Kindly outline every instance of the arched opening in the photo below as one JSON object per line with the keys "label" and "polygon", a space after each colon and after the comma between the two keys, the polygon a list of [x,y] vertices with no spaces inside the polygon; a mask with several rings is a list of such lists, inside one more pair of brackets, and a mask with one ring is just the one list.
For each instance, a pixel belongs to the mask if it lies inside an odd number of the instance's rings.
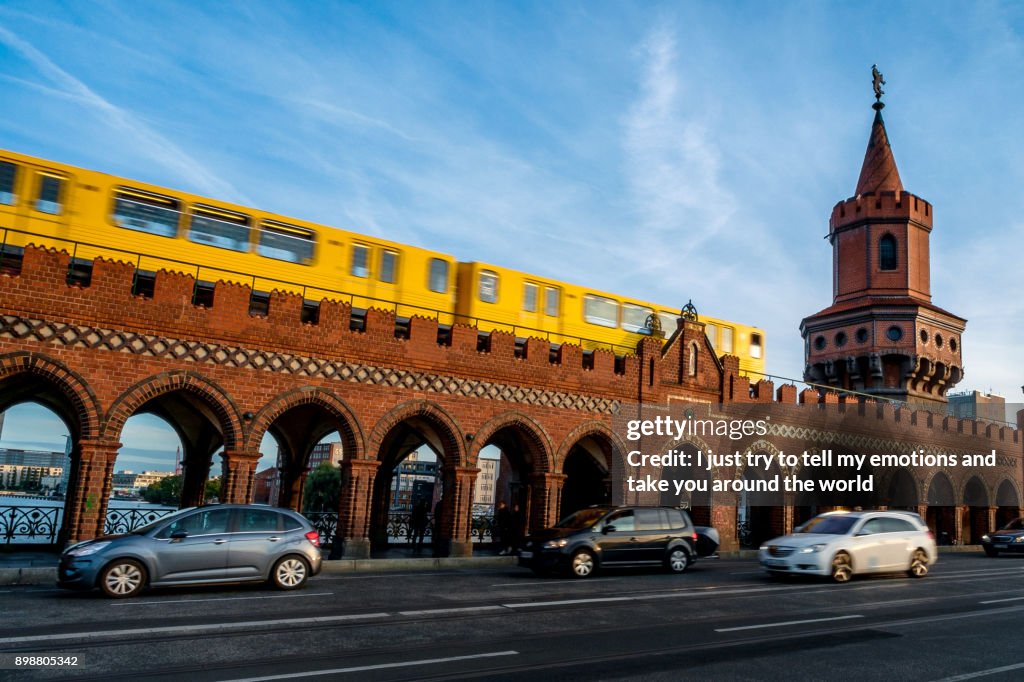
{"label": "arched opening", "polygon": [[[484,440],[481,459],[485,450],[497,455],[497,469],[494,481],[494,493],[492,513],[494,520],[493,528],[494,538],[498,551],[510,551],[519,545],[521,540],[530,529],[537,529],[546,525],[543,489],[537,490],[534,474],[547,470],[548,455],[542,438],[525,424],[517,421],[498,428]],[[474,531],[481,524],[474,518]]]}
{"label": "arched opening", "polygon": [[917,487],[910,473],[904,468],[899,468],[895,472],[890,482],[886,503],[890,509],[912,511],[917,512],[919,501]]}
{"label": "arched opening", "polygon": [[928,509],[926,516],[926,523],[932,531],[939,545],[952,545],[955,538],[955,498],[952,484],[947,476],[940,471],[933,478],[929,486],[927,498]]}
{"label": "arched opening", "polygon": [[[737,538],[741,548],[750,549],[759,547],[763,542],[784,534],[784,499],[782,491],[778,488],[780,472],[774,457],[771,466],[767,471],[762,467],[745,466],[741,478],[743,484],[741,490],[735,493],[737,513]],[[766,453],[762,451],[753,454],[757,457],[763,457]]]}
{"label": "arched opening", "polygon": [[996,529],[1003,528],[1011,521],[1019,517],[1021,513],[1019,497],[1016,489],[1012,482],[1008,480],[1003,480],[1000,484],[997,490],[996,501],[997,508],[996,513]]}
{"label": "arched opening", "polygon": [[595,434],[582,438],[570,448],[563,464],[562,471],[566,476],[562,489],[561,504],[558,517],[563,518],[578,510],[589,506],[609,504],[613,503],[612,486],[612,464],[613,458],[612,445],[603,435]]}
{"label": "arched opening", "polygon": [[984,484],[977,476],[973,476],[967,483],[964,489],[964,498],[963,502],[966,507],[966,517],[963,521],[962,530],[964,544],[980,544],[982,536],[994,529],[989,527],[989,496]]}
{"label": "arched opening", "polygon": [[681,481],[690,486],[693,490],[683,490],[680,496],[676,494],[674,487],[662,493],[659,501],[661,505],[686,509],[696,526],[711,526],[711,508],[712,500],[710,472],[705,468],[696,466],[698,448],[689,442],[673,445],[672,448],[687,456],[693,464],[686,468],[679,466],[663,468],[661,478],[670,482]]}

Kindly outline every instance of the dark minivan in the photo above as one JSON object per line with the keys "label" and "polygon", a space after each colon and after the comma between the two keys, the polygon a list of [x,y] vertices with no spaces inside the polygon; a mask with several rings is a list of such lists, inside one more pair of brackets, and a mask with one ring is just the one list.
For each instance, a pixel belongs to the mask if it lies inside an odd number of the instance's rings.
{"label": "dark minivan", "polygon": [[697,533],[687,513],[679,509],[666,507],[610,506],[597,506],[578,510],[553,527],[529,535],[519,553],[519,565],[531,568],[537,574],[559,569],[568,569],[571,575],[578,578],[588,577],[600,566],[628,566],[661,565],[676,573],[683,573],[697,558]]}

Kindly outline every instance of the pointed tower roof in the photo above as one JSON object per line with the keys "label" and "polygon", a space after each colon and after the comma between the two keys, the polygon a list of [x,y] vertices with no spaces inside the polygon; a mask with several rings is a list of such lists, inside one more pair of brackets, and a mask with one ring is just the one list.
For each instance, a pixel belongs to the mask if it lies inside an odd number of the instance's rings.
{"label": "pointed tower roof", "polygon": [[885,104],[877,100],[873,107],[876,112],[855,195],[861,195],[874,192],[889,191],[903,191],[903,187],[889,142],[881,112]]}

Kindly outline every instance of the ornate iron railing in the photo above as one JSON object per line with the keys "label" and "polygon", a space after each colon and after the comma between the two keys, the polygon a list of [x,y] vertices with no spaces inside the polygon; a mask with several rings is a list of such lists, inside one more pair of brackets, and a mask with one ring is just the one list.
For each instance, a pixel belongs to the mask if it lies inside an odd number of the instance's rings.
{"label": "ornate iron railing", "polygon": [[3,543],[8,544],[24,542],[48,544],[55,544],[63,509],[59,507],[25,506],[9,506],[5,505],[0,508],[0,534],[3,538]]}
{"label": "ornate iron railing", "polygon": [[119,534],[128,533],[137,528],[144,526],[175,511],[175,508],[168,507],[159,509],[141,509],[137,508],[125,509],[108,509],[106,516],[105,533],[110,534]]}

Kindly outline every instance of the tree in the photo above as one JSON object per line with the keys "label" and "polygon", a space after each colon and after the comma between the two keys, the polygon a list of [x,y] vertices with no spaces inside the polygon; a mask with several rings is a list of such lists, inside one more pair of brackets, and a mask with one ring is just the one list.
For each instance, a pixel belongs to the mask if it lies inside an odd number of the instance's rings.
{"label": "tree", "polygon": [[216,477],[207,480],[205,488],[204,499],[205,502],[214,502],[220,500],[221,490],[221,477]]}
{"label": "tree", "polygon": [[305,484],[303,499],[303,512],[335,511],[340,494],[341,480],[341,469],[328,462],[324,462],[315,470],[308,475]]}
{"label": "tree", "polygon": [[142,491],[143,498],[148,502],[169,506],[177,506],[180,500],[182,487],[182,476],[178,475],[171,475],[153,483]]}

